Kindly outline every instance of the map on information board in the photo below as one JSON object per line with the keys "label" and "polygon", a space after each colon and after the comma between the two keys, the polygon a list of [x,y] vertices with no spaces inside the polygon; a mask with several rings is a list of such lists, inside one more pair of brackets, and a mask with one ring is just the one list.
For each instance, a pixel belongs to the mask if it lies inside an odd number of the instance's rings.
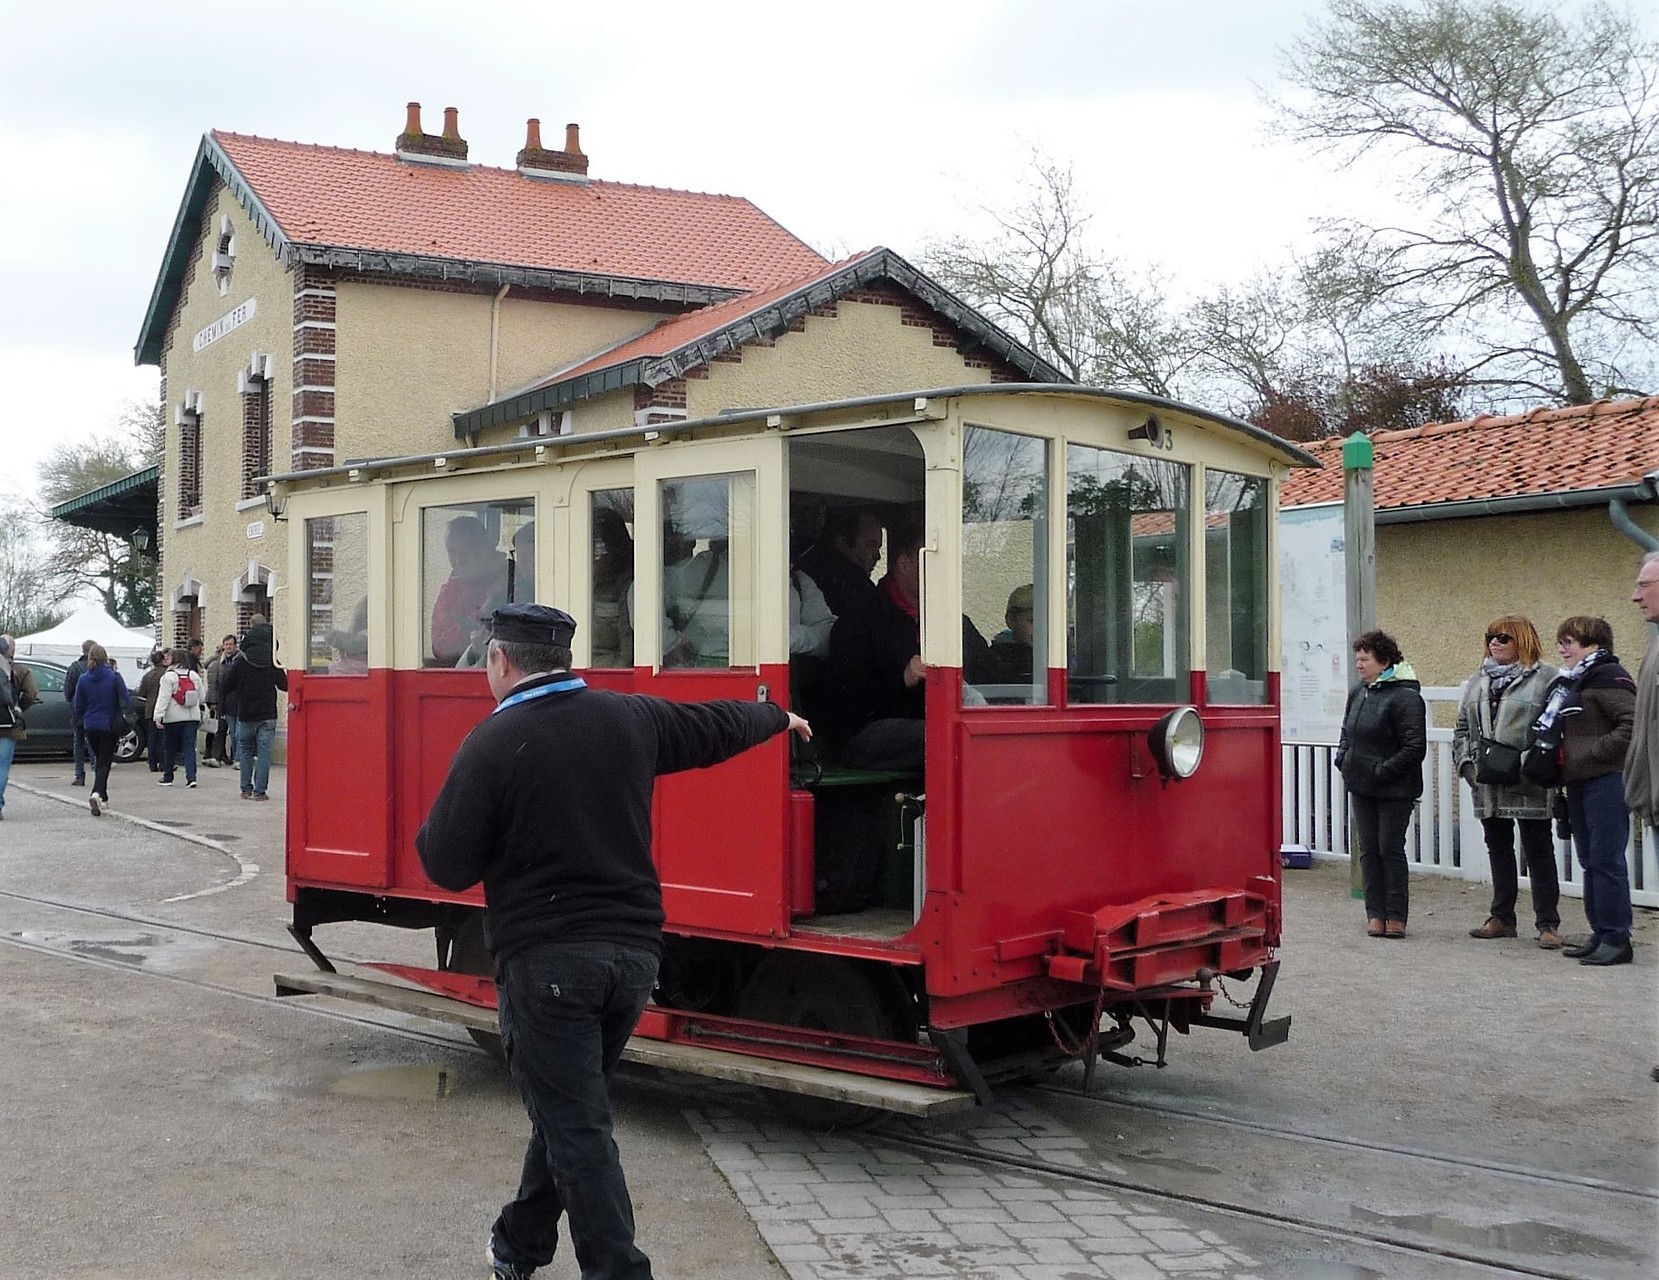
{"label": "map on information board", "polygon": [[1341,503],[1281,510],[1279,524],[1282,627],[1281,684],[1281,737],[1284,742],[1337,743],[1350,682],[1346,632],[1345,561],[1345,521]]}

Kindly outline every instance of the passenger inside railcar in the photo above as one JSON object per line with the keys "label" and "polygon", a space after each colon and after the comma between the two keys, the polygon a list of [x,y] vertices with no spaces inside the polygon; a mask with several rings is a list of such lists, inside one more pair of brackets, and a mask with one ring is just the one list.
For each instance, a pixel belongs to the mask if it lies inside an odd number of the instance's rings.
{"label": "passenger inside railcar", "polygon": [[590,667],[599,668],[631,668],[635,662],[630,595],[634,578],[634,540],[632,535],[633,495],[631,488],[596,492],[593,496],[592,530]]}

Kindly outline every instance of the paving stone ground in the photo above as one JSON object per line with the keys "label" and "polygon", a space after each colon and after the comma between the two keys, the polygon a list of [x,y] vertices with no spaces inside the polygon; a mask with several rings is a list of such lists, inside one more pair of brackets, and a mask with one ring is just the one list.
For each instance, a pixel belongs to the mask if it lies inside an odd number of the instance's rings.
{"label": "paving stone ground", "polygon": [[[879,1134],[813,1134],[719,1107],[687,1112],[687,1118],[791,1280],[946,1276],[985,1280],[1161,1280],[1263,1280],[1252,1258],[1210,1229],[1195,1229],[1159,1204],[1067,1183],[1063,1178],[979,1168],[948,1155],[930,1156],[901,1148]],[[990,1155],[1013,1156],[1080,1170],[1120,1173],[1124,1170],[1092,1155],[1088,1142],[1027,1100],[1003,1101],[973,1127],[952,1134]]]}

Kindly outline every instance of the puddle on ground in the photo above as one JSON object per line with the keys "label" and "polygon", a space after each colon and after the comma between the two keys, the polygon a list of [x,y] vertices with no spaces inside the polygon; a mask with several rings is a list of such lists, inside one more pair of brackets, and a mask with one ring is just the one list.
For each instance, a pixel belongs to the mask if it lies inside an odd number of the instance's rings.
{"label": "puddle on ground", "polygon": [[204,838],[220,841],[236,841],[240,839],[240,835],[233,833],[225,833],[209,832],[203,834]]}
{"label": "puddle on ground", "polygon": [[1219,1168],[1170,1156],[1154,1149],[1149,1149],[1133,1153],[1121,1151],[1114,1153],[1116,1159],[1133,1164],[1157,1166],[1183,1172],[1216,1175],[1222,1173]]}
{"label": "puddle on ground", "polygon": [[155,825],[171,828],[184,828],[193,825],[187,821],[158,819],[149,819],[147,820]]}
{"label": "puddle on ground", "polygon": [[441,1101],[469,1091],[457,1070],[432,1064],[370,1068],[351,1072],[331,1082],[327,1088],[328,1093],[345,1097],[411,1101]]}
{"label": "puddle on ground", "polygon": [[143,964],[163,940],[153,934],[143,934],[127,938],[85,939],[69,939],[63,944],[67,950],[79,955],[127,964]]}
{"label": "puddle on ground", "polygon": [[1403,1215],[1380,1214],[1356,1205],[1350,1207],[1354,1221],[1381,1225],[1451,1243],[1518,1254],[1568,1255],[1601,1258],[1640,1259],[1643,1255],[1608,1240],[1559,1226],[1530,1222],[1510,1222],[1476,1226],[1439,1214]]}

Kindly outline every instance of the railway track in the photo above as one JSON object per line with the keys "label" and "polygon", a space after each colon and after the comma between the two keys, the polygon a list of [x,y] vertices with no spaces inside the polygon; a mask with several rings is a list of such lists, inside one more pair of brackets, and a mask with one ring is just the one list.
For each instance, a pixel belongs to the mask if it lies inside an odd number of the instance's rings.
{"label": "railway track", "polygon": [[1586,1190],[1659,1203],[1659,1191],[1554,1171],[1445,1154],[1386,1143],[1335,1136],[1230,1117],[1216,1116],[1181,1108],[1088,1095],[1056,1085],[1028,1085],[1027,1092],[1052,1095],[1081,1104],[1158,1117],[1348,1151],[1385,1155],[1441,1168],[1496,1175],[1543,1185]]}
{"label": "railway track", "polygon": [[927,1157],[945,1157],[980,1167],[1041,1176],[1055,1185],[1132,1194],[1144,1200],[1312,1237],[1383,1249],[1391,1254],[1467,1265],[1488,1275],[1538,1277],[1548,1280],[1607,1280],[1605,1271],[1569,1268],[1557,1259],[1544,1266],[1495,1258],[1491,1252],[1427,1241],[1403,1232],[1345,1224],[1265,1208],[1234,1200],[1186,1193],[1146,1180],[1100,1171],[1084,1170],[1035,1158],[990,1152],[979,1146],[910,1132],[884,1130],[879,1137],[883,1142]]}

